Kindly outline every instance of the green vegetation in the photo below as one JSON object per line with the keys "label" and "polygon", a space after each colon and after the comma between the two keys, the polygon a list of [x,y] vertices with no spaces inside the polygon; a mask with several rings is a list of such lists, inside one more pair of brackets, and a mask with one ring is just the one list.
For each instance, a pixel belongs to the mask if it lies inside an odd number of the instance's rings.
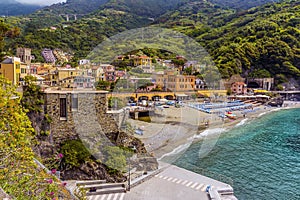
{"label": "green vegetation", "polygon": [[298,39],[300,36],[299,28],[300,6],[298,1],[285,1],[281,3],[277,3],[269,4],[244,11],[225,10],[215,6],[207,2],[194,2],[184,5],[176,11],[169,13],[161,18],[159,22],[169,28],[172,28],[190,36],[193,37],[205,47],[213,58],[216,65],[224,78],[228,78],[232,75],[237,74],[242,74],[243,76],[262,77],[276,77],[276,84],[283,82],[293,77],[299,79],[299,68],[300,58],[299,53],[300,44]]}
{"label": "green vegetation", "polygon": [[78,167],[83,163],[91,158],[91,154],[90,153],[84,145],[81,140],[69,140],[64,143],[61,148],[61,152],[64,156],[62,160],[62,164],[64,165],[64,169],[66,169],[74,167]]}
{"label": "green vegetation", "polygon": [[130,152],[127,152],[122,149],[122,148],[115,146],[108,146],[104,149],[105,161],[105,165],[108,166],[109,170],[108,170],[110,174],[112,174],[120,172],[124,172],[126,169],[126,155],[128,158]]}
{"label": "green vegetation", "polygon": [[0,17],[0,59],[2,62],[3,57],[8,54],[7,49],[6,47],[5,49],[6,42],[5,44],[5,39],[9,38],[13,38],[18,35],[19,35],[20,31],[20,29],[16,27],[12,27],[2,19]]}
{"label": "green vegetation", "polygon": [[35,84],[36,78],[32,76],[26,76],[25,78],[23,90],[23,94],[22,101],[21,100],[22,105],[29,113],[31,112],[35,112],[40,113],[42,110],[41,106],[44,104],[43,93],[38,85]]}
{"label": "green vegetation", "polygon": [[[271,3],[259,7],[249,8],[271,1],[267,0],[256,0],[251,2],[244,0],[227,1],[213,0],[209,1],[189,0],[172,2],[168,0],[158,2],[154,0],[148,1],[111,0],[106,3],[102,1],[98,10],[87,10],[86,15],[76,21],[65,22],[64,16],[58,15],[67,5],[72,11],[81,6],[70,6],[73,1],[69,1],[65,4],[59,4],[31,15],[31,21],[27,18],[21,19],[7,19],[11,24],[22,28],[22,34],[17,38],[8,40],[6,49],[10,50],[17,46],[24,46],[32,48],[37,61],[41,61],[40,51],[44,48],[60,48],[67,52],[73,52],[75,56],[74,60],[85,58],[92,50],[106,38],[126,30],[146,26],[152,23],[156,26],[169,28],[183,33],[197,40],[208,52],[213,59],[223,78],[228,78],[235,73],[243,76],[262,77],[275,77],[278,85],[288,80],[292,77],[298,79],[300,75],[299,66],[299,51],[300,47],[299,40],[299,2],[295,0]],[[157,57],[175,60],[175,56],[166,51],[145,48],[141,52],[151,57]],[[133,64],[126,60],[113,62],[121,69],[125,69]],[[154,23],[147,18],[156,16]],[[52,30],[49,26],[55,26],[57,30]],[[240,10],[245,7],[249,10]],[[130,43],[129,46],[138,46]],[[139,73],[130,72],[134,75]],[[163,42],[158,39],[158,43]],[[136,54],[140,53],[137,49]]]}
{"label": "green vegetation", "polygon": [[38,168],[34,161],[34,153],[31,148],[32,146],[32,141],[34,137],[34,131],[31,125],[31,123],[24,110],[20,105],[20,97],[11,83],[0,77],[0,155],[0,187],[9,195],[14,199],[34,200],[35,199],[51,199],[55,198],[59,195],[69,198],[66,194],[61,194],[62,191],[61,184],[57,179]]}
{"label": "green vegetation", "polygon": [[126,101],[121,99],[117,97],[110,97],[108,100],[108,106],[111,110],[112,108],[116,110],[117,110],[121,109],[126,106]]}
{"label": "green vegetation", "polygon": [[244,0],[209,0],[213,3],[220,5],[224,7],[230,8],[234,8],[239,10],[243,10],[250,9],[248,8],[259,6],[268,3],[278,2],[279,0]]}

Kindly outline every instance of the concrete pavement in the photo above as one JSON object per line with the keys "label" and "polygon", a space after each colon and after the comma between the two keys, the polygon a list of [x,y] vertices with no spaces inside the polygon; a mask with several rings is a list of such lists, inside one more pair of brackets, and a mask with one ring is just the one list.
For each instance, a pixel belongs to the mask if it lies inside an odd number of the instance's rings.
{"label": "concrete pavement", "polygon": [[195,173],[175,166],[171,165],[165,169],[161,172],[157,174],[152,178],[142,183],[131,189],[131,191],[126,193],[124,200],[188,200],[209,200],[208,194],[206,193],[206,189],[209,184],[213,189],[229,188],[232,189],[231,186],[209,178]]}

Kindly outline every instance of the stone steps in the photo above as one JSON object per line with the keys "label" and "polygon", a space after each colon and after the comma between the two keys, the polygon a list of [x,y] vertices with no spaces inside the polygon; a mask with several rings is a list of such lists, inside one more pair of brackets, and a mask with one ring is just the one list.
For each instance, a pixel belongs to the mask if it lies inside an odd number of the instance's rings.
{"label": "stone steps", "polygon": [[121,193],[125,193],[126,191],[126,189],[124,188],[107,188],[103,189],[96,189],[95,191],[91,191],[91,190],[87,192],[86,191],[86,196],[91,196],[102,195],[106,194]]}
{"label": "stone steps", "polygon": [[76,185],[78,186],[83,185],[91,185],[102,184],[106,183],[106,180],[85,180],[83,181],[76,181]]}
{"label": "stone steps", "polygon": [[125,184],[123,183],[106,183],[104,184],[99,184],[87,185],[81,186],[81,188],[86,189],[99,189],[114,188],[125,188]]}

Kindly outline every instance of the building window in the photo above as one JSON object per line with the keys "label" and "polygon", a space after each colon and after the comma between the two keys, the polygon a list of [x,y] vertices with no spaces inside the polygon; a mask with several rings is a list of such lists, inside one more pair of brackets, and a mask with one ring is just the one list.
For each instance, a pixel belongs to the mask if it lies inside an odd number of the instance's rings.
{"label": "building window", "polygon": [[78,95],[76,94],[72,94],[72,111],[77,111],[78,109]]}
{"label": "building window", "polygon": [[60,118],[62,119],[66,119],[67,115],[67,105],[66,98],[60,98]]}

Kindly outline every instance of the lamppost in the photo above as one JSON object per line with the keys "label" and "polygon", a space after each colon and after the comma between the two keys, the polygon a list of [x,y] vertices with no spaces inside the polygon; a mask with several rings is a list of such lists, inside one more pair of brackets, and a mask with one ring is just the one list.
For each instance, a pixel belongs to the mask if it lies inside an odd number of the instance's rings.
{"label": "lamppost", "polygon": [[[130,191],[131,187],[131,159],[130,158],[131,154],[129,152],[128,156],[127,161],[128,159],[128,191]],[[137,149],[136,150],[136,146],[133,146],[132,149],[135,153]]]}
{"label": "lamppost", "polygon": [[131,168],[130,163],[130,157],[128,157],[128,169],[129,171],[128,174],[129,172],[128,177],[128,191],[130,191],[130,178],[131,180],[130,173],[131,175],[130,169],[131,171],[130,166]]}

